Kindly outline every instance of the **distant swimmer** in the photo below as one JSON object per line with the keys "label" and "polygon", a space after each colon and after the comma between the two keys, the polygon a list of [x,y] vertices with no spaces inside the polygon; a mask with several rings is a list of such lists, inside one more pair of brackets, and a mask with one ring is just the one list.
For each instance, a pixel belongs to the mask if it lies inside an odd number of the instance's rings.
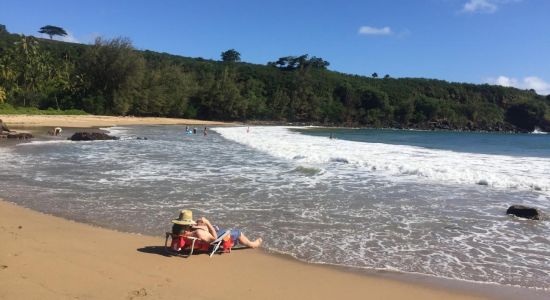
{"label": "distant swimmer", "polygon": [[197,134],[197,128],[193,128],[193,134]]}
{"label": "distant swimmer", "polygon": [[207,127],[204,127],[203,135],[206,136],[207,136],[208,132],[207,134]]}
{"label": "distant swimmer", "polygon": [[55,128],[54,129],[54,136],[60,136],[62,132],[62,128],[58,127],[57,127]]}

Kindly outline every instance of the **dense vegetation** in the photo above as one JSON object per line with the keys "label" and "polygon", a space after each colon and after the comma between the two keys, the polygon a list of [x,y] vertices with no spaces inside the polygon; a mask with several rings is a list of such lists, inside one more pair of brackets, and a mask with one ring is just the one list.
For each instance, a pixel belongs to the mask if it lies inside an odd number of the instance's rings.
{"label": "dense vegetation", "polygon": [[13,34],[0,24],[0,106],[4,103],[17,108],[33,108],[63,110],[75,109],[97,114],[181,117],[223,120],[299,122],[333,125],[497,130],[519,130],[530,131],[537,127],[550,131],[550,97],[539,96],[532,90],[526,91],[498,86],[451,83],[439,80],[405,78],[394,79],[389,76],[382,78],[349,75],[327,70],[328,62],[320,58],[305,55],[282,57],[264,66],[240,62],[240,53],[232,49],[222,53],[222,61],[196,59],[149,51],[136,51],[128,40],[123,38],[108,40],[98,38],[93,45],[74,44]]}

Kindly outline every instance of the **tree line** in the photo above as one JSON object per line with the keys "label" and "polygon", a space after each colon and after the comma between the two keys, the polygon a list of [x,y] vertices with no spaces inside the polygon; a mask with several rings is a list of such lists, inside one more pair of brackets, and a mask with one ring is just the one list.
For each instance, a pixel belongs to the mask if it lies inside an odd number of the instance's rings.
{"label": "tree line", "polygon": [[[550,131],[550,97],[538,95],[533,91],[484,84],[478,85],[417,78],[391,78],[388,74],[380,79],[376,73],[371,77],[344,74],[328,70],[329,62],[312,55],[285,56],[263,65],[241,62],[240,53],[233,49],[221,52],[221,61],[185,57],[149,51],[137,51],[127,38],[102,39],[98,37],[92,45],[68,43],[8,33],[4,25],[0,25],[0,105],[66,110],[75,109],[95,114],[178,117],[222,120],[296,122],[331,125],[417,128],[434,128],[484,130],[514,130],[529,131],[537,127]],[[47,34],[64,34],[58,27],[49,25],[40,29]]]}

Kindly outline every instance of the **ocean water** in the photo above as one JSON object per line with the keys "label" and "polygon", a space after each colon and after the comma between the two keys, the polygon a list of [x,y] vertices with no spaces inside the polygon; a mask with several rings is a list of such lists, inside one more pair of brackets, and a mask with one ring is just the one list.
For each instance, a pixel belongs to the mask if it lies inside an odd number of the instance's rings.
{"label": "ocean water", "polygon": [[[0,196],[34,209],[77,220],[120,230],[161,236],[181,208],[193,209],[196,217],[206,216],[221,227],[239,227],[251,238],[262,236],[268,249],[287,254],[307,262],[423,274],[462,280],[526,287],[550,291],[550,221],[531,221],[508,216],[504,213],[510,204],[531,205],[550,213],[550,135],[434,132],[383,130],[266,127],[212,127],[209,136],[185,135],[183,126],[135,126],[109,128],[110,133],[122,137],[119,141],[74,142],[64,141],[38,141],[0,148]],[[328,139],[331,132],[337,139]],[[149,140],[137,140],[138,135]]]}

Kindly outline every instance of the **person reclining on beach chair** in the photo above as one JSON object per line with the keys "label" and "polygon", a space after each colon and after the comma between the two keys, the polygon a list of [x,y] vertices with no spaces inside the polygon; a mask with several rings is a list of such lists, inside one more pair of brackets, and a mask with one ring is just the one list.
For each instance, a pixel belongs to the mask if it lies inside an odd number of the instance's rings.
{"label": "person reclining on beach chair", "polygon": [[170,250],[179,252],[183,249],[188,249],[191,256],[194,250],[205,251],[210,251],[210,257],[219,250],[223,253],[229,253],[232,247],[239,244],[246,247],[255,248],[259,247],[262,242],[261,238],[251,242],[239,229],[225,230],[219,230],[211,224],[209,220],[203,217],[193,222],[192,211],[188,210],[182,210],[178,219],[171,220],[173,224],[171,233],[167,232],[166,235],[165,246],[168,250],[168,237],[172,238]]}

